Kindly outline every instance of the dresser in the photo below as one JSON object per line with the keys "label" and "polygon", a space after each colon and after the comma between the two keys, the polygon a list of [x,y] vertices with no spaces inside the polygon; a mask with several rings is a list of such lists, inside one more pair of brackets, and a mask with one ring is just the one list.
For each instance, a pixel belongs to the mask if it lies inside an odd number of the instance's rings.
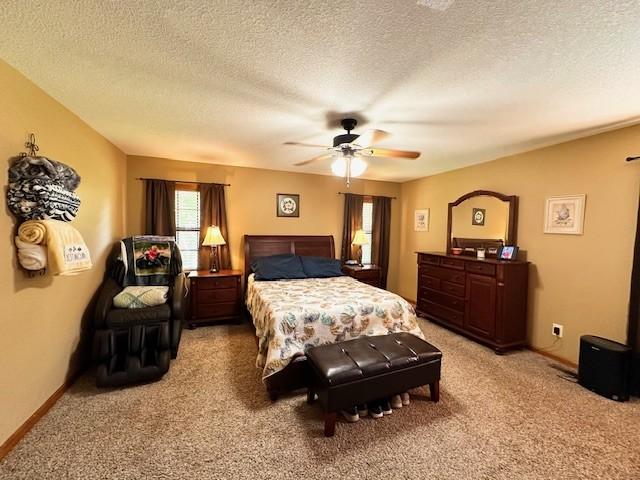
{"label": "dresser", "polygon": [[419,315],[469,337],[493,348],[496,353],[502,353],[509,349],[521,347],[526,344],[527,326],[528,262],[520,261],[504,261],[493,259],[482,260],[469,256],[459,256],[442,253],[428,252],[417,252],[418,260],[418,285],[416,310]]}
{"label": "dresser", "polygon": [[381,269],[376,265],[365,265],[361,266],[355,265],[343,265],[343,273],[360,281],[379,288],[382,288],[381,273]]}
{"label": "dresser", "polygon": [[207,324],[220,321],[235,320],[240,320],[241,312],[241,301],[242,297],[241,282],[242,272],[238,270],[223,270],[213,273],[206,270],[193,271],[189,274],[190,286],[190,312],[188,316],[188,326],[193,329],[200,324]]}

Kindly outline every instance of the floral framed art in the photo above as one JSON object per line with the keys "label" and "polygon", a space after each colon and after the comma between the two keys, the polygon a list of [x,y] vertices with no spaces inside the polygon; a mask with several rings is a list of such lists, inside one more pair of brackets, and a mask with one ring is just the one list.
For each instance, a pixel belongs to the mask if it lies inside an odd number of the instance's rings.
{"label": "floral framed art", "polygon": [[556,196],[546,198],[544,233],[557,234],[582,235],[584,228],[584,222],[586,195],[582,194],[580,195]]}
{"label": "floral framed art", "polygon": [[295,194],[277,193],[276,198],[276,209],[277,217],[300,217],[300,194]]}

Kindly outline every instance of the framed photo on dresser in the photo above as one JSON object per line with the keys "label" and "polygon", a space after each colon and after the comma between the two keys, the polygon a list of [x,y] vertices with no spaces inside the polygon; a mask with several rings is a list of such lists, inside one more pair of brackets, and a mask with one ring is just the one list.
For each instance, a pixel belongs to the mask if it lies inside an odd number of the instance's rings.
{"label": "framed photo on dresser", "polygon": [[501,247],[497,250],[496,258],[499,260],[517,260],[519,248],[518,246],[510,246],[506,245]]}

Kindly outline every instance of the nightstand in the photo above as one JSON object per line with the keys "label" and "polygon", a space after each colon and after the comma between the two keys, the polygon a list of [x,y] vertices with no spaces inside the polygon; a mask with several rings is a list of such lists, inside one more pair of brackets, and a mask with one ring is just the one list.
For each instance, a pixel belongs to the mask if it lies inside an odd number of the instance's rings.
{"label": "nightstand", "polygon": [[369,265],[360,266],[354,265],[343,265],[342,269],[345,274],[354,278],[364,283],[380,288],[382,288],[381,283],[381,269],[376,265],[371,264]]}
{"label": "nightstand", "polygon": [[242,271],[236,270],[222,270],[212,274],[207,270],[191,271],[188,277],[190,281],[190,311],[187,322],[189,328],[194,328],[200,324],[208,324],[221,321],[233,320],[240,321],[242,296],[241,283]]}

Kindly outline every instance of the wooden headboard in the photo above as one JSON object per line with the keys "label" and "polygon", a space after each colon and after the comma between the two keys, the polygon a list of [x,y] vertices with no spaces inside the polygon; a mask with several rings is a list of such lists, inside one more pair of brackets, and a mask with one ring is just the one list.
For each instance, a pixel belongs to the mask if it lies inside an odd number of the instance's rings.
{"label": "wooden headboard", "polygon": [[319,236],[270,235],[244,235],[244,277],[246,286],[246,280],[251,272],[251,264],[254,259],[260,257],[288,253],[306,256],[317,256],[322,257],[335,258],[335,251],[333,235]]}

